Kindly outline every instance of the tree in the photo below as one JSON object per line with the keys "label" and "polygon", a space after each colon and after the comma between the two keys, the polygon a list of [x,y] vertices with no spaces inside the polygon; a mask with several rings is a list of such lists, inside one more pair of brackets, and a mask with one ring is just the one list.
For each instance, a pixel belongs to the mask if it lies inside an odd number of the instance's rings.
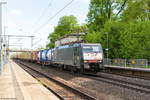
{"label": "tree", "polygon": [[122,19],[127,22],[134,21],[139,21],[150,20],[150,0],[129,0],[128,2],[128,6],[127,7],[123,13],[122,16],[123,16]]}
{"label": "tree", "polygon": [[121,45],[120,49],[120,53],[121,53],[123,58],[133,58],[138,59],[143,58],[148,59],[150,60],[150,33],[149,28],[150,30],[150,21],[144,22],[141,21],[139,22],[134,23],[130,22],[126,27],[127,30],[124,30],[121,35],[120,38]]}
{"label": "tree", "polygon": [[78,23],[76,17],[71,15],[72,16],[65,16],[61,17],[59,21],[57,26],[56,26],[54,31],[56,35],[57,33],[59,36],[63,36],[70,33],[77,25],[78,27]]}
{"label": "tree", "polygon": [[47,48],[52,48],[56,45],[54,45],[55,41],[61,37],[65,36],[67,34],[74,33],[85,32],[87,31],[87,27],[86,24],[80,25],[78,23],[76,17],[71,15],[72,16],[65,16],[61,17],[59,21],[57,26],[55,27],[54,32],[50,33],[48,37],[49,41],[48,45],[47,43]]}
{"label": "tree", "polygon": [[104,28],[105,23],[108,21],[112,19],[116,19],[116,17],[120,15],[121,12],[122,14],[122,9],[123,11],[126,5],[127,0],[91,0],[89,11],[88,16],[87,14],[88,19],[87,20],[90,32],[93,31],[101,31],[102,28]]}

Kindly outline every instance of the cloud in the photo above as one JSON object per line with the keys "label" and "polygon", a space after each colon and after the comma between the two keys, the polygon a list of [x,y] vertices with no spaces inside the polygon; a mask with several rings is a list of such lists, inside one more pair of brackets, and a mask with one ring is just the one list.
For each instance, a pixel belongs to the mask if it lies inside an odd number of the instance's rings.
{"label": "cloud", "polygon": [[18,9],[14,9],[10,11],[10,14],[13,15],[18,15],[16,16],[21,15],[24,13],[20,10]]}
{"label": "cloud", "polygon": [[9,28],[13,28],[12,29],[17,27],[17,25],[13,22],[9,21],[7,24],[8,29]]}

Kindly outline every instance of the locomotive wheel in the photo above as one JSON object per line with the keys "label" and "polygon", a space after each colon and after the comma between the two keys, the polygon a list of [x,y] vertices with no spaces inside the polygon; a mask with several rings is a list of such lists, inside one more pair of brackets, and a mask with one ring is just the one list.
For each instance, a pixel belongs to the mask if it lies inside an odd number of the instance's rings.
{"label": "locomotive wheel", "polygon": [[71,67],[71,73],[75,74],[74,73],[74,69],[72,65]]}
{"label": "locomotive wheel", "polygon": [[77,69],[76,66],[72,66],[71,68],[71,72],[74,73],[78,70]]}
{"label": "locomotive wheel", "polygon": [[64,69],[63,66],[64,65],[59,65],[61,71]]}
{"label": "locomotive wheel", "polygon": [[56,69],[59,70],[59,66],[60,65],[56,64]]}
{"label": "locomotive wheel", "polygon": [[82,68],[80,68],[79,71],[80,74],[84,73],[84,69]]}

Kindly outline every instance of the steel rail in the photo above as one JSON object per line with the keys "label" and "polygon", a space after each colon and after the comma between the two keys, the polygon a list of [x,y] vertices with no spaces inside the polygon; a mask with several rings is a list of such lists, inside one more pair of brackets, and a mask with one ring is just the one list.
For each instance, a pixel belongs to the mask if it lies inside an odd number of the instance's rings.
{"label": "steel rail", "polygon": [[112,78],[105,76],[100,75],[88,74],[84,74],[85,76],[86,77],[99,81],[105,82],[110,84],[117,85],[118,86],[127,88],[132,90],[139,91],[140,92],[149,94],[150,92],[149,87],[150,89],[150,86],[146,85],[144,85],[136,83],[125,81],[120,79]]}
{"label": "steel rail", "polygon": [[[69,89],[75,93],[78,93],[75,95],[78,95],[85,98],[87,100],[96,100],[98,99],[86,93],[81,91],[82,90],[76,89],[74,88],[69,86],[64,83],[59,81],[60,80],[54,79],[54,78],[49,76],[46,74],[34,69],[23,63],[19,62],[20,64],[24,66],[37,73],[40,74],[45,77],[48,78],[48,79],[53,81],[61,85],[62,86],[67,88],[68,89]],[[61,100],[65,100],[65,98],[63,96],[59,95],[60,94],[52,90],[46,86],[47,88],[51,90],[55,95],[56,93],[56,97],[57,95]],[[23,69],[27,71],[26,69],[22,67]],[[30,74],[32,74],[31,72]]]}

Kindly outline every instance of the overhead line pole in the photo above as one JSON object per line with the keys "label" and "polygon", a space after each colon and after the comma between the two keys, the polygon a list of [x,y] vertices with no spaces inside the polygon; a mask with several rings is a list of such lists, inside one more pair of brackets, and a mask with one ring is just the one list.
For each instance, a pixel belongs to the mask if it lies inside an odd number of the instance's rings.
{"label": "overhead line pole", "polygon": [[10,42],[9,44],[10,37],[27,37],[31,38],[31,50],[33,46],[33,42],[34,36],[21,35],[3,35],[1,36],[8,37],[8,48],[9,50],[9,46]]}
{"label": "overhead line pole", "polygon": [[4,37],[3,42],[4,40],[3,44],[4,50],[4,64],[8,63],[7,62],[7,55],[6,51],[7,45],[5,34],[6,34],[6,29],[9,27],[5,26],[4,27]]}
{"label": "overhead line pole", "polygon": [[4,1],[0,2],[0,59],[1,57],[0,61],[1,65],[0,63],[0,71],[2,71],[3,63],[3,55],[2,52],[3,54],[2,49],[2,36],[3,38],[2,33],[2,5],[5,4],[6,4],[6,2],[2,2]]}
{"label": "overhead line pole", "polygon": [[31,39],[31,51],[33,48],[33,42],[34,36],[32,36]]}

